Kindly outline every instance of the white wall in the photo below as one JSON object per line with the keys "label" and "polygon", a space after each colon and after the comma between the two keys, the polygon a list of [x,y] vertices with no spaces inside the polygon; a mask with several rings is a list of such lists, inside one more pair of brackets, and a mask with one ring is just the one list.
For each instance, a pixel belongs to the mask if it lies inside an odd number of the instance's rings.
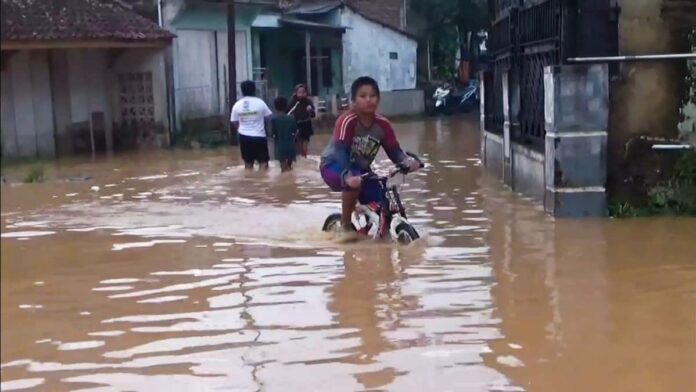
{"label": "white wall", "polygon": [[[381,90],[386,91],[416,88],[417,42],[410,38],[391,29],[370,21],[347,8],[344,8],[341,15],[341,21],[346,30],[343,36],[343,66],[345,89],[348,93],[352,81],[361,76],[371,76],[377,80]],[[397,60],[390,60],[389,52],[395,52],[399,55]]]}
{"label": "white wall", "polygon": [[27,157],[48,156],[54,156],[55,148],[53,114],[47,51],[23,51],[13,55],[2,74],[1,120],[3,156]]}
{"label": "white wall", "polygon": [[73,153],[70,129],[76,123],[89,128],[93,112],[103,112],[105,132],[107,150],[113,149],[113,122],[120,122],[120,108],[116,76],[118,72],[151,72],[153,76],[154,113],[156,122],[168,127],[166,85],[163,51],[152,49],[130,49],[120,53],[93,49],[47,50],[21,51],[13,56],[2,73],[2,103],[1,120],[3,156],[28,157],[50,157],[56,155],[56,146],[61,154]]}
{"label": "white wall", "polygon": [[48,56],[48,52],[44,51],[35,51],[30,54],[31,92],[34,111],[34,124],[36,132],[36,145],[38,154],[42,156],[55,156],[55,134],[53,114],[53,108],[51,92]]}
{"label": "white wall", "polygon": [[16,127],[14,115],[14,102],[12,88],[12,78],[9,63],[6,68],[2,70],[0,82],[0,89],[1,93],[0,104],[0,126],[2,146],[2,152],[3,156],[13,155],[17,155],[18,146]]}
{"label": "white wall", "polygon": [[[250,50],[246,49],[251,47],[251,35],[246,31],[238,29],[235,33],[236,78],[238,84],[245,80],[252,78],[250,60],[251,62]],[[228,86],[226,85],[227,77],[226,73],[228,60],[228,40],[226,31],[217,31],[218,53],[218,64],[219,86],[218,90],[220,106],[220,114],[226,114],[227,110],[225,104],[228,96],[224,94],[228,91]],[[241,93],[238,88],[237,95],[241,97]]]}
{"label": "white wall", "polygon": [[388,91],[381,94],[379,106],[379,111],[382,115],[389,116],[400,116],[419,115],[425,112],[424,103],[425,103],[423,90],[412,89],[414,90]]}
{"label": "white wall", "polygon": [[[70,49],[63,52],[67,62],[67,74],[69,97],[69,105],[70,113],[69,124],[79,123],[89,128],[92,120],[92,113],[100,112],[104,115],[106,146],[107,150],[111,151],[113,147],[113,109],[111,93],[112,81],[111,75],[108,69],[108,54],[107,50],[83,49]],[[67,133],[67,130],[59,130],[60,134]],[[62,51],[56,51],[55,55],[60,56]]]}
{"label": "white wall", "polygon": [[71,111],[69,73],[66,51],[55,51],[50,55],[51,87],[52,91],[56,137],[56,147],[58,155],[71,153],[68,131],[71,121]]}
{"label": "white wall", "polygon": [[174,62],[177,117],[181,119],[203,116],[213,111],[213,58],[214,39],[211,31],[178,30],[174,46]]}
{"label": "white wall", "polygon": [[[177,117],[180,121],[191,118],[199,118],[223,114],[227,111],[225,106],[227,86],[227,31],[197,30],[186,30],[182,29],[176,31],[177,37],[174,44],[174,64]],[[240,82],[251,77],[249,67],[251,59],[248,55],[248,50],[250,38],[246,31],[236,31],[236,65],[237,81]]]}

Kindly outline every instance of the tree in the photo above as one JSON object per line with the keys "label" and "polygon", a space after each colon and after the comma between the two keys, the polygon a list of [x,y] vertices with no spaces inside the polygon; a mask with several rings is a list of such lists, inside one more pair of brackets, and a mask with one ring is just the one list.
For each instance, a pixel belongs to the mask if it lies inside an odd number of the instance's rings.
{"label": "tree", "polygon": [[480,42],[477,33],[486,28],[488,24],[487,4],[486,0],[411,0],[411,9],[427,22],[424,30],[428,40],[432,43],[431,50],[431,56],[438,69],[438,78],[450,79],[456,72],[454,68],[456,51],[460,50],[460,55],[463,59],[466,53],[477,53],[475,49]]}
{"label": "tree", "polygon": [[476,33],[480,32],[488,27],[488,14],[485,0],[458,0],[456,10],[453,19],[453,23],[457,26],[462,50],[466,49],[471,51],[476,43]]}

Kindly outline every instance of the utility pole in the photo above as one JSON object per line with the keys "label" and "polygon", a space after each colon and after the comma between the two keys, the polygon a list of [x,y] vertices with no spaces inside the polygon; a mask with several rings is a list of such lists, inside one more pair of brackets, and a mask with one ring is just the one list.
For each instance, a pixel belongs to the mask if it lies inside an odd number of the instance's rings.
{"label": "utility pole", "polygon": [[[227,0],[227,19],[228,59],[227,63],[228,75],[228,118],[232,108],[237,99],[236,60],[235,7],[234,0]],[[228,119],[230,142],[233,145],[238,145],[238,140],[237,135]]]}
{"label": "utility pole", "polygon": [[307,90],[309,94],[315,93],[312,91],[313,85],[312,87],[311,62],[311,35],[308,29],[305,33],[305,55],[306,63],[305,61],[306,71],[306,84]]}

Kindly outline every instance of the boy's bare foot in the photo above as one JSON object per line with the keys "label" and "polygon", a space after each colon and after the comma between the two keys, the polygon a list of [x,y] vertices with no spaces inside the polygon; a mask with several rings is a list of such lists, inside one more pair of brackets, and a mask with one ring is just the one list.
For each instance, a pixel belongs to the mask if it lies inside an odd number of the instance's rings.
{"label": "boy's bare foot", "polygon": [[348,226],[342,225],[337,233],[337,238],[339,242],[353,242],[358,240],[359,238],[358,234],[352,226],[352,225]]}

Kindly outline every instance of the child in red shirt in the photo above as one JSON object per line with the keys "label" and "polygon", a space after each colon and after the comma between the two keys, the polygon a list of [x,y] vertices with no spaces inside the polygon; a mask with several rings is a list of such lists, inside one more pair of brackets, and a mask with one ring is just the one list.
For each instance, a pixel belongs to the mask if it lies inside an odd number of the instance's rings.
{"label": "child in red shirt", "polygon": [[322,177],[326,183],[333,191],[342,192],[342,226],[344,231],[352,231],[351,218],[357,202],[364,204],[380,201],[381,195],[378,184],[372,181],[363,182],[361,175],[369,171],[371,166],[381,146],[394,164],[407,164],[410,170],[414,171],[420,168],[419,162],[407,156],[400,147],[391,123],[384,117],[376,113],[380,97],[379,87],[376,81],[369,77],[360,77],[351,86],[352,109],[344,113],[337,119],[333,136],[321,156],[320,168]]}

